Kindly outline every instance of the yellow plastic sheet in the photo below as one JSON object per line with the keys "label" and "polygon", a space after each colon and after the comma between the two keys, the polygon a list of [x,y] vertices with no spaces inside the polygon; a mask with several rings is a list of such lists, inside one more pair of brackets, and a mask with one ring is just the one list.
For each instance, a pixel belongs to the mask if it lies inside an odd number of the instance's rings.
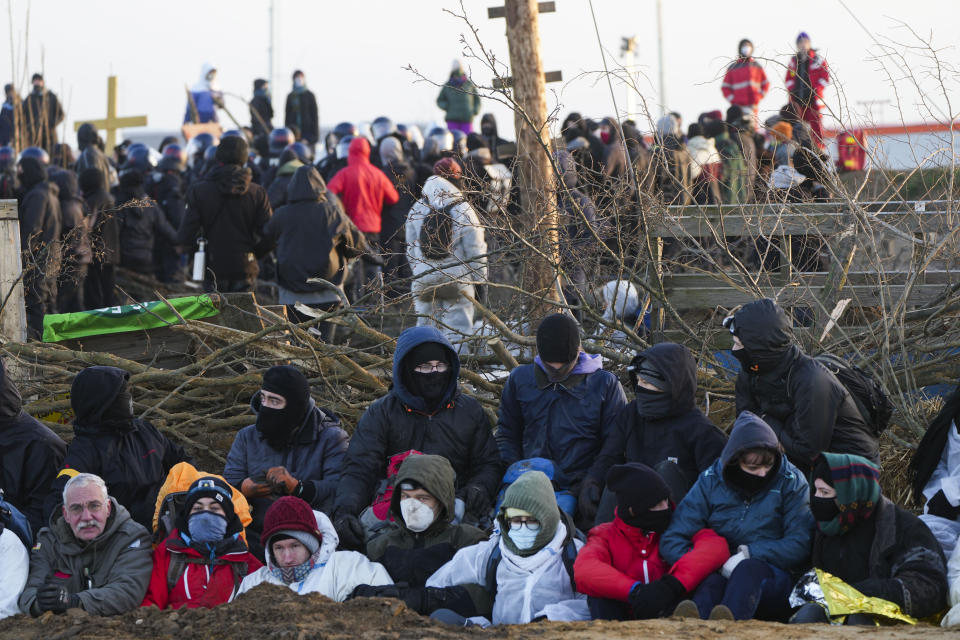
{"label": "yellow plastic sheet", "polygon": [[817,577],[822,590],[831,618],[858,613],[869,614],[893,622],[905,622],[909,624],[917,624],[916,619],[902,612],[898,604],[879,598],[866,596],[853,587],[836,577],[816,568]]}

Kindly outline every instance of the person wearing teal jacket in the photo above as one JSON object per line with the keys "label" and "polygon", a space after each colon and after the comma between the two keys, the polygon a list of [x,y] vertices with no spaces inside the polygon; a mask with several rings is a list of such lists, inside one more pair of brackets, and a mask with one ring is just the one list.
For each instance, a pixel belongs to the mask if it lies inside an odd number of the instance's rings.
{"label": "person wearing teal jacket", "polygon": [[438,107],[444,111],[447,128],[451,131],[458,130],[468,134],[472,132],[472,121],[480,113],[480,97],[475,86],[467,76],[461,60],[457,59],[453,63],[449,79],[442,88],[436,102]]}

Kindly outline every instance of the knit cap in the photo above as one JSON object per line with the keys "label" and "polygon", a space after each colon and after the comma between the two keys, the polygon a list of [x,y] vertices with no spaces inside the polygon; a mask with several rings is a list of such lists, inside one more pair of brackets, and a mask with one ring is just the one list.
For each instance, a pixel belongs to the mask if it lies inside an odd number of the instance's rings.
{"label": "knit cap", "polygon": [[536,340],[538,354],[542,362],[557,363],[569,363],[578,357],[579,350],[581,343],[578,326],[575,320],[566,314],[556,313],[544,318],[537,329]]}
{"label": "knit cap", "polygon": [[[813,479],[821,478],[836,490],[836,501],[840,511],[832,520],[824,522],[817,521],[817,526],[825,535],[841,535],[847,532],[856,524],[872,517],[881,498],[881,489],[879,481],[880,469],[876,464],[865,458],[851,454],[821,453],[814,465]],[[810,481],[811,495],[815,492],[814,482]]]}
{"label": "knit cap", "polygon": [[215,156],[216,160],[224,164],[232,164],[242,166],[246,165],[248,158],[248,146],[246,140],[240,136],[229,136],[222,139],[216,149]]}
{"label": "knit cap", "polygon": [[781,120],[772,126],[771,129],[773,136],[778,142],[785,143],[792,139],[793,128],[791,124],[788,122]]}
{"label": "knit cap", "polygon": [[[549,478],[542,471],[532,470],[524,473],[507,488],[501,505],[500,522],[503,539],[510,551],[521,556],[532,556],[553,539],[560,521],[560,512],[557,504],[553,485]],[[542,524],[532,548],[522,551],[516,548],[508,534],[510,526],[506,516],[507,509],[519,509],[529,513]]]}
{"label": "knit cap", "polygon": [[283,536],[295,539],[305,546],[312,556],[319,549],[322,538],[322,534],[317,528],[316,518],[312,509],[308,503],[301,499],[293,496],[284,496],[275,501],[266,511],[261,539],[266,541],[266,549],[272,553],[271,547],[276,537]]}

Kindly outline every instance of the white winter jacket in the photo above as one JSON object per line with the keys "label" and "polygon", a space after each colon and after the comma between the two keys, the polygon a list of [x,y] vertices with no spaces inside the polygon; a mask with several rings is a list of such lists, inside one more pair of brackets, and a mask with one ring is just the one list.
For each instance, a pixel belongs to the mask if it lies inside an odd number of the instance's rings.
{"label": "white winter jacket", "polygon": [[[338,602],[343,602],[358,585],[365,584],[377,586],[394,584],[391,577],[381,564],[369,561],[363,554],[352,551],[334,551],[340,541],[329,518],[321,512],[314,511],[318,528],[323,537],[317,566],[302,581],[289,584],[289,588],[301,594],[318,593]],[[242,581],[238,593],[243,593],[263,583],[281,585],[285,584],[270,571],[273,566],[270,554],[266,554],[267,565],[248,575]]]}
{"label": "white winter jacket", "polygon": [[[437,570],[426,582],[426,587],[445,587],[466,584],[485,584],[488,559],[495,546],[499,545],[502,557],[497,569],[497,592],[493,607],[492,624],[525,624],[540,616],[559,621],[590,620],[590,615],[585,595],[573,591],[570,578],[562,558],[562,547],[567,535],[566,526],[561,522],[552,540],[541,550],[529,557],[520,557],[510,551],[502,541],[497,530],[488,540],[459,550],[450,561]],[[584,545],[580,540],[574,540],[578,551]]]}
{"label": "white winter jacket", "polygon": [[687,141],[687,150],[691,157],[690,170],[690,174],[691,180],[698,178],[702,171],[704,165],[720,163],[722,160],[715,146],[715,142],[713,138],[707,138],[703,136],[694,136]]}
{"label": "white winter jacket", "polygon": [[[414,293],[453,282],[481,283],[487,281],[487,247],[484,229],[474,209],[465,201],[459,189],[441,176],[432,176],[426,180],[422,192],[422,196],[410,209],[405,226],[405,234],[408,260],[414,277],[412,288]],[[441,210],[449,204],[458,200],[462,201],[450,210],[453,222],[453,242],[452,257],[436,262],[424,258],[420,248],[420,233],[423,220],[431,210]]]}
{"label": "white winter jacket", "polygon": [[[949,558],[947,566],[947,577],[949,589],[948,598],[948,603],[951,607],[948,612],[941,621],[942,627],[960,626],[960,545],[956,545],[952,553]],[[956,431],[952,427],[951,431]]]}
{"label": "white winter jacket", "polygon": [[18,599],[26,584],[29,572],[29,553],[17,535],[9,529],[4,529],[0,534],[0,574],[2,578],[0,582],[0,619],[16,615],[21,612],[18,606]]}
{"label": "white winter jacket", "polygon": [[[953,506],[960,506],[960,434],[953,422],[948,430],[948,434],[939,463],[922,491],[925,501],[929,501],[935,495],[942,490],[948,502]],[[943,547],[945,556],[949,559],[957,546],[957,541],[960,536],[960,522],[929,514],[925,504],[924,513],[919,517],[928,527]]]}

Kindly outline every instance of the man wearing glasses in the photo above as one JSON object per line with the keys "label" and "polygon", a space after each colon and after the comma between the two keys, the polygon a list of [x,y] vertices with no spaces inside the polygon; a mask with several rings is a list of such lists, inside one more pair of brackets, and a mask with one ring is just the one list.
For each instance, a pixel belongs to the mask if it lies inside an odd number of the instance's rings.
{"label": "man wearing glasses", "polygon": [[94,615],[113,615],[130,611],[140,606],[147,589],[152,569],[152,552],[149,534],[145,528],[133,520],[127,510],[108,494],[106,484],[98,475],[82,473],[70,478],[63,490],[63,507],[51,517],[50,526],[41,530],[31,554],[29,578],[19,600],[21,610],[36,617],[47,611],[62,613],[71,608],[80,608]]}

